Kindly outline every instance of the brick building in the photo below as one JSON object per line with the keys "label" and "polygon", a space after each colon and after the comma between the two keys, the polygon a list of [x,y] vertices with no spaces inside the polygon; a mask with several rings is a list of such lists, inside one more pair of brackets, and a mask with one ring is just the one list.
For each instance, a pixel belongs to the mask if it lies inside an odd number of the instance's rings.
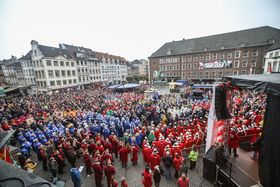
{"label": "brick building", "polygon": [[259,74],[263,72],[264,58],[266,51],[276,40],[280,35],[280,30],[272,27],[265,26],[263,27],[255,28],[210,36],[170,42],[165,44],[161,47],[149,57],[149,77],[151,82],[154,80],[153,75],[153,71],[162,71],[166,76],[167,80],[187,79],[196,82],[211,82],[219,80],[224,76],[228,75],[249,74]]}

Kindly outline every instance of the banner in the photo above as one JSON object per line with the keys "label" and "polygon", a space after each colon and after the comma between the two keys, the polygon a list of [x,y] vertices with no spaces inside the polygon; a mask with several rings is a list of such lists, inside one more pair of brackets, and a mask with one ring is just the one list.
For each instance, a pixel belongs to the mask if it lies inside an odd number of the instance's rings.
{"label": "banner", "polygon": [[12,159],[10,154],[10,150],[8,146],[4,146],[0,151],[0,159],[6,162],[11,164],[12,163]]}
{"label": "banner", "polygon": [[208,117],[207,128],[206,146],[205,152],[205,154],[212,145],[213,137],[214,137],[213,134],[213,130],[215,129],[214,127],[215,123],[217,120],[215,109],[215,91],[216,85],[214,85],[212,89],[213,91],[212,100],[209,113]]}

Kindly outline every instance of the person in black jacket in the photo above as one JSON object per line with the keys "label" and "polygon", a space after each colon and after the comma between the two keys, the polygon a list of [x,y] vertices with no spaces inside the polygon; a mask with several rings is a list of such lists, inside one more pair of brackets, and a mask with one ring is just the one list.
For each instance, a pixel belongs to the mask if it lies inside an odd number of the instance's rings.
{"label": "person in black jacket", "polygon": [[172,156],[171,156],[169,151],[167,151],[166,154],[162,159],[163,163],[165,167],[165,176],[167,180],[171,179],[171,168],[173,163],[173,159]]}
{"label": "person in black jacket", "polygon": [[160,186],[161,176],[161,172],[159,166],[158,165],[154,167],[153,178],[155,185],[155,187],[159,187]]}

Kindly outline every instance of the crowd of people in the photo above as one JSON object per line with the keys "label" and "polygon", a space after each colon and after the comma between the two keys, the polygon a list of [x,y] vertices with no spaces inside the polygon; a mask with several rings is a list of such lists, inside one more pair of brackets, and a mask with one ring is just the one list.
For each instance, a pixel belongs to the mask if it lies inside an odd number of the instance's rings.
{"label": "crowd of people", "polygon": [[[151,99],[144,99],[144,94],[133,91],[119,93],[115,93],[104,88],[94,89],[89,89],[68,91],[49,94],[42,94],[30,96],[25,96],[1,100],[0,106],[1,130],[15,129],[14,138],[11,139],[11,144],[20,148],[18,155],[18,162],[21,167],[31,172],[35,170],[36,164],[30,158],[32,149],[37,155],[39,159],[43,164],[43,170],[50,170],[54,180],[65,171],[66,159],[71,166],[71,177],[75,187],[82,184],[80,171],[77,165],[77,159],[82,158],[88,175],[94,174],[95,182],[97,187],[101,186],[103,177],[106,177],[108,186],[118,186],[120,181],[122,187],[128,186],[124,176],[120,180],[115,178],[116,171],[121,168],[114,167],[114,161],[119,158],[123,168],[127,168],[129,155],[132,166],[138,165],[138,155],[142,153],[143,159],[147,166],[142,174],[143,178],[142,182],[145,187],[151,187],[154,181],[155,186],[160,186],[161,176],[163,176],[168,180],[172,179],[171,168],[175,170],[174,176],[177,180],[179,186],[186,186],[189,182],[187,175],[188,169],[194,170],[199,153],[200,146],[204,143],[206,136],[206,128],[211,99],[211,93],[207,91],[205,99],[197,101],[189,99],[186,103],[181,99],[172,95],[155,96]],[[233,142],[240,137],[242,133],[255,135],[261,127],[263,113],[265,106],[264,102],[265,96],[259,93],[253,96],[251,92],[241,91],[234,91],[233,103],[234,107],[229,139],[229,144],[236,157],[236,147]]]}

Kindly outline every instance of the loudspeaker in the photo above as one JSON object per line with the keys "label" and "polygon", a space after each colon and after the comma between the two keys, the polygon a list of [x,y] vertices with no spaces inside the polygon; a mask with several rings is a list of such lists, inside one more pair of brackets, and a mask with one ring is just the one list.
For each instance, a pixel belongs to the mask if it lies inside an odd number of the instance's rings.
{"label": "loudspeaker", "polygon": [[226,88],[218,86],[215,89],[215,107],[216,115],[218,119],[218,120],[225,119],[229,118],[229,113],[226,106]]}

